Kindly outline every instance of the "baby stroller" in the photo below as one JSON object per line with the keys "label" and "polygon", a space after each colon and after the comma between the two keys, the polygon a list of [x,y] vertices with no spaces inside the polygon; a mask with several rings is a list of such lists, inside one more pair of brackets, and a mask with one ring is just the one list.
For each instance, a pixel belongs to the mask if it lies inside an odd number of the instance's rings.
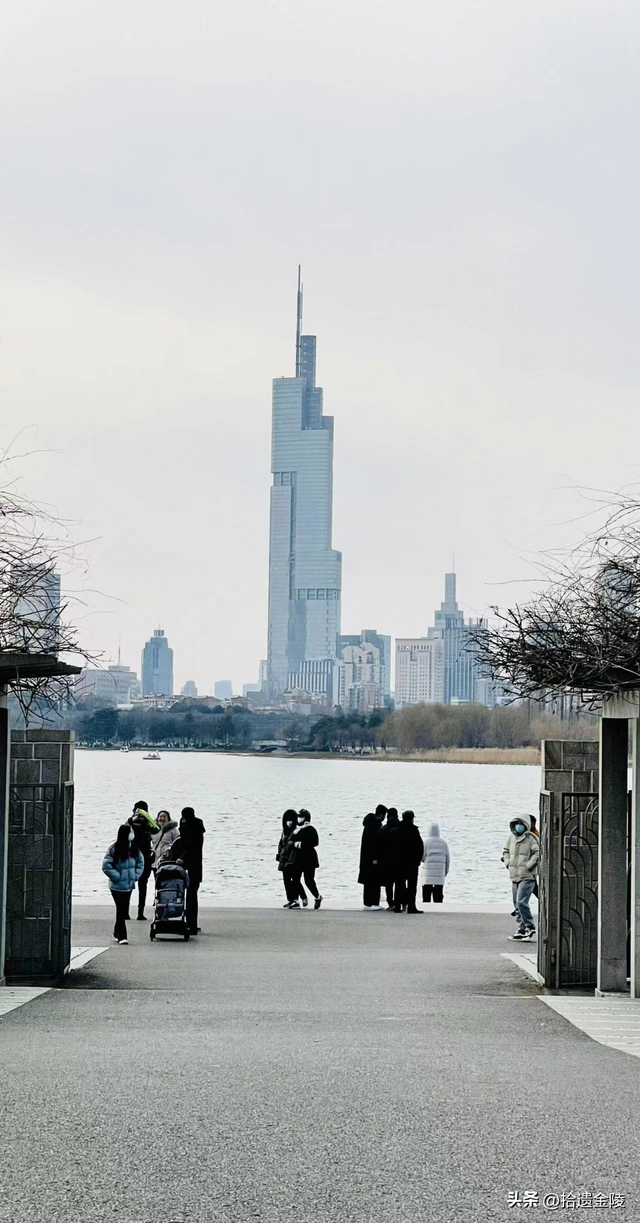
{"label": "baby stroller", "polygon": [[150,927],[150,940],[154,940],[157,934],[172,934],[182,936],[185,941],[189,940],[190,932],[186,922],[185,909],[186,890],[188,883],[188,875],[184,868],[174,863],[168,863],[158,867],[156,874],[154,910],[154,919]]}

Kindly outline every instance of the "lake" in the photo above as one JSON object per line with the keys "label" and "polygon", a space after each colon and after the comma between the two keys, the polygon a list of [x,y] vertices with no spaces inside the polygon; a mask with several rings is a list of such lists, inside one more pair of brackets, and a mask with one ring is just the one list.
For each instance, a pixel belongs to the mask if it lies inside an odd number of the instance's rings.
{"label": "lake", "polygon": [[284,901],[282,882],[275,858],[283,811],[288,807],[308,807],[320,837],[318,882],[321,893],[332,904],[356,904],[362,897],[357,881],[362,819],[379,803],[413,811],[424,838],[432,821],[438,822],[451,850],[451,869],[445,893],[446,900],[471,904],[508,902],[508,878],[500,860],[510,819],[517,813],[537,813],[540,778],[539,767],[242,756],[207,753],[166,753],[159,762],[143,761],[143,752],[80,751],[75,752],[75,822],[73,891],[76,902],[105,902],[108,898],[107,881],[101,870],[102,859],[121,822],[126,822],[135,800],[146,799],[153,814],[165,807],[179,819],[180,808],[191,804],[206,825],[204,878],[200,894],[203,902],[275,903]]}

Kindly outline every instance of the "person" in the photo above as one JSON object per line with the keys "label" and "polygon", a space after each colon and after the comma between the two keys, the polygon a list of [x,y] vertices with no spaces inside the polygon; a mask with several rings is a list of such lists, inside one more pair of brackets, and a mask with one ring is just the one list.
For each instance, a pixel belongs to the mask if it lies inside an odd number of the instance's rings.
{"label": "person", "polygon": [[158,825],[149,814],[148,805],[144,800],[140,800],[134,805],[133,813],[128,822],[133,831],[136,843],[144,859],[144,869],[138,881],[138,921],[146,921],[144,910],[146,902],[148,880],[150,876],[153,862],[152,837],[157,834],[160,830]]}
{"label": "person", "polygon": [[445,880],[450,868],[450,855],[447,843],[440,835],[440,829],[438,823],[431,823],[428,836],[424,843],[424,850],[422,864],[422,893],[424,903],[430,903],[433,896],[434,903],[442,903]]}
{"label": "person", "polygon": [[407,810],[402,813],[402,820],[393,835],[396,864],[395,897],[394,912],[399,913],[406,909],[408,914],[423,912],[416,907],[416,896],[419,868],[424,854],[424,845],[418,829],[414,822],[414,811]]}
{"label": "person", "polygon": [[169,811],[161,810],[155,818],[160,830],[152,839],[153,861],[154,871],[160,866],[163,859],[169,856],[172,844],[178,839],[179,835],[177,822],[171,819]]}
{"label": "person", "polygon": [[291,834],[297,829],[298,817],[296,811],[288,808],[284,813],[282,819],[282,832],[279,842],[276,857],[278,868],[282,873],[286,896],[285,908],[300,907],[299,900],[299,888],[294,884],[296,853],[294,839]]}
{"label": "person", "polygon": [[380,893],[381,889],[379,865],[379,834],[388,809],[380,803],[376,808],[375,813],[368,813],[363,820],[363,834],[362,834],[358,882],[363,885],[363,907],[368,910],[380,910]]}
{"label": "person", "polygon": [[393,831],[399,826],[399,816],[396,808],[389,808],[386,817],[386,821],[380,830],[378,847],[379,855],[380,876],[385,889],[387,904],[387,910],[391,911],[394,907],[395,867],[394,842]]}
{"label": "person", "polygon": [[516,817],[510,823],[510,832],[503,853],[503,860],[508,870],[512,885],[513,901],[518,920],[517,932],[509,937],[511,941],[531,941],[535,936],[536,931],[529,903],[536,882],[539,857],[539,840],[531,831],[531,820],[529,814]]}
{"label": "person", "polygon": [[108,849],[102,864],[102,869],[109,881],[109,885],[116,910],[116,918],[113,933],[114,939],[121,945],[128,944],[126,921],[128,914],[131,895],[136,883],[140,878],[145,868],[144,857],[135,841],[129,824],[124,824],[119,827],[116,840]]}
{"label": "person", "polygon": [[182,809],[179,830],[179,837],[172,847],[172,857],[174,857],[177,846],[179,856],[176,860],[187,869],[189,878],[186,901],[186,919],[191,935],[197,935],[200,930],[198,923],[198,892],[202,881],[203,869],[203,843],[206,830],[202,820],[197,817],[193,808],[188,806]]}
{"label": "person", "polygon": [[311,813],[306,809],[300,809],[298,816],[298,827],[292,838],[294,843],[296,852],[295,863],[295,882],[297,890],[301,889],[300,879],[303,874],[306,886],[314,899],[314,909],[319,910],[323,899],[318,890],[315,880],[315,872],[319,865],[317,850],[319,839],[317,831],[311,822]]}

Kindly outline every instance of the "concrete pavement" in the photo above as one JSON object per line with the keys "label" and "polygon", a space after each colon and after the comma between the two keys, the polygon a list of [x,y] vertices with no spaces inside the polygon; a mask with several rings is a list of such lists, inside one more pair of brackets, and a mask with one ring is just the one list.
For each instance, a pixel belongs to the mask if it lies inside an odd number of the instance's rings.
{"label": "concrete pavement", "polygon": [[[536,998],[539,988],[500,956],[512,924],[505,915],[448,913],[418,917],[355,911],[202,910],[203,934],[191,943],[148,941],[148,925],[130,923],[130,947],[114,947],[73,974],[64,985],[0,1019],[1,1169],[0,1219],[9,1223],[86,1223],[114,1219],[121,1223],[442,1223],[513,1219],[509,1192],[565,1193],[586,1191],[627,1194],[626,1217],[638,1215],[640,1175],[636,1165],[640,1128],[640,1062],[591,1041]],[[76,912],[73,943],[94,947],[111,937],[112,912],[94,907]]]}

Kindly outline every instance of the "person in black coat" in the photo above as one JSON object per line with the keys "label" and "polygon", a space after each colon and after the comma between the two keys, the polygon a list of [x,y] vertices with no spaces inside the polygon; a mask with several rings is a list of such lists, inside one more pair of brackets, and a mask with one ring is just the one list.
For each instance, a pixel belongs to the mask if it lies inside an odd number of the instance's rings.
{"label": "person in black coat", "polygon": [[403,907],[412,915],[423,911],[416,908],[416,897],[418,874],[424,851],[424,845],[418,828],[414,825],[414,811],[408,810],[403,812],[401,822],[392,835],[393,851],[396,855],[395,896],[394,912],[398,913],[403,911]]}
{"label": "person in black coat", "polygon": [[309,811],[302,808],[298,814],[298,827],[293,836],[296,852],[295,869],[296,873],[295,878],[297,888],[302,891],[300,881],[302,874],[306,885],[314,899],[314,909],[319,909],[323,899],[318,890],[315,880],[315,872],[319,865],[317,850],[319,839],[317,831],[311,822],[311,815]]}
{"label": "person in black coat", "polygon": [[133,813],[128,822],[133,832],[136,847],[141,852],[144,862],[144,869],[138,880],[138,921],[145,921],[144,909],[146,901],[148,881],[151,873],[153,860],[152,837],[161,830],[149,813],[147,801],[139,800],[134,804]]}
{"label": "person in black coat", "polygon": [[292,834],[297,830],[298,817],[296,811],[288,808],[284,813],[282,819],[282,832],[279,842],[276,857],[278,868],[282,873],[287,900],[284,907],[289,908],[293,906],[299,907],[300,892],[299,885],[299,875],[297,885],[295,880],[297,852],[295,846],[295,839]]}
{"label": "person in black coat", "polygon": [[203,843],[206,830],[202,820],[196,817],[193,807],[182,808],[178,839],[174,843],[172,857],[185,867],[190,877],[187,890],[185,916],[191,934],[195,935],[199,932],[198,919],[198,891],[202,881],[203,869]]}
{"label": "person in black coat", "polygon": [[379,835],[387,810],[381,803],[376,809],[375,813],[368,813],[363,820],[363,830],[361,846],[358,882],[363,885],[363,905],[365,909],[379,909],[381,882],[379,863]]}
{"label": "person in black coat", "polygon": [[393,833],[400,823],[397,808],[389,808],[387,812],[386,821],[380,830],[379,837],[379,863],[381,880],[385,888],[388,910],[394,909],[394,895],[396,868]]}

